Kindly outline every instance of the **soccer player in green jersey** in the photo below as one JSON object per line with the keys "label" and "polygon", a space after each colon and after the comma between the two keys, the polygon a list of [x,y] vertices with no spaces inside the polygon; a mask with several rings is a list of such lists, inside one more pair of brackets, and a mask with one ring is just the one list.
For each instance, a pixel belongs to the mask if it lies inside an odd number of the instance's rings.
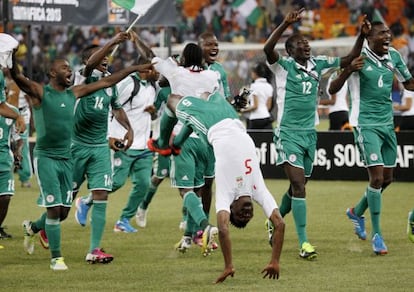
{"label": "soccer player in green jersey", "polygon": [[[14,152],[15,157],[20,160],[22,155],[22,151],[23,141],[20,137],[15,128],[15,120],[0,115],[0,239],[7,239],[13,237],[5,231],[2,225],[7,215],[11,197],[14,195],[14,181],[13,166],[14,158],[10,146],[12,141],[14,141],[16,146]],[[8,106],[17,113],[19,113],[18,109],[13,106],[9,105]]]}
{"label": "soccer player in green jersey", "polygon": [[134,71],[147,71],[153,65],[134,65],[96,82],[71,87],[72,83],[72,70],[67,60],[60,58],[54,60],[51,64],[48,74],[50,81],[48,85],[44,86],[25,77],[20,71],[14,57],[11,75],[19,87],[30,96],[34,114],[34,120],[37,133],[34,154],[34,163],[40,189],[38,205],[46,208],[46,212],[35,223],[28,220],[23,221],[24,233],[24,246],[27,253],[32,254],[34,250],[34,234],[44,229],[47,235],[51,256],[50,269],[55,270],[68,270],[61,252],[61,229],[60,222],[66,218],[72,204],[73,167],[71,157],[71,147],[74,119],[74,109],[76,99],[86,96],[93,92],[113,85],[121,80]]}
{"label": "soccer player in green jersey", "polygon": [[[375,254],[382,255],[387,254],[388,250],[383,238],[380,225],[380,218],[382,206],[382,192],[393,181],[393,169],[396,165],[397,151],[397,143],[393,120],[393,111],[391,94],[394,75],[401,82],[406,90],[414,91],[414,80],[399,52],[390,46],[392,36],[389,28],[383,22],[373,22],[371,30],[367,37],[367,44],[362,51],[362,57],[357,58],[347,67],[341,73],[330,85],[329,94],[337,93],[347,79],[352,102],[350,117],[350,123],[353,127],[354,139],[369,174],[369,183],[360,201],[352,208],[346,209],[346,214],[353,224],[356,235],[362,240],[366,239],[364,212],[369,209],[372,227],[371,238],[372,247]],[[414,215],[410,214],[409,223],[414,221]],[[414,229],[410,228],[407,235],[413,234]]]}
{"label": "soccer player in green jersey", "polygon": [[[91,192],[91,200],[88,206],[92,207],[91,218],[91,228],[90,245],[85,260],[90,263],[110,263],[113,259],[113,255],[107,253],[100,247],[106,223],[106,211],[108,199],[108,192],[112,191],[113,178],[112,173],[111,155],[107,137],[108,121],[108,115],[111,110],[113,116],[126,131],[122,137],[126,145],[125,149],[129,148],[133,141],[133,130],[122,106],[118,99],[117,88],[113,87],[99,90],[90,94],[79,101],[75,107],[74,130],[72,141],[73,177],[74,186],[73,190],[75,198],[84,180],[88,181],[88,188]],[[86,47],[81,55],[85,65],[80,71],[76,73],[75,84],[96,82],[103,77],[110,74],[107,69],[109,52],[114,46],[128,39],[128,33],[120,32],[103,47],[94,45]],[[77,198],[76,203],[77,210],[74,216],[80,224],[84,226],[86,222],[80,222],[78,210],[81,198]]]}
{"label": "soccer player in green jersey", "polygon": [[[262,271],[264,278],[275,279],[279,278],[280,268],[279,264],[284,238],[284,229],[285,225],[275,200],[265,185],[256,153],[256,149],[253,141],[246,131],[235,110],[223,97],[220,93],[209,94],[203,94],[199,97],[174,95],[169,95],[168,106],[181,122],[197,133],[199,137],[212,146],[216,160],[216,210],[220,244],[224,260],[224,269],[215,282],[220,283],[230,276],[234,276],[235,270],[233,265],[231,243],[229,227],[230,223],[238,228],[244,228],[253,217],[253,200],[261,206],[266,216],[274,226],[274,235],[271,240],[272,244],[271,259]],[[203,234],[203,246],[208,244],[207,234]],[[178,141],[174,141],[174,145],[177,145]]]}
{"label": "soccer player in green jersey", "polygon": [[369,22],[364,18],[360,33],[352,50],[348,56],[344,57],[312,56],[308,40],[302,34],[293,34],[286,41],[285,46],[288,57],[280,56],[275,47],[283,33],[290,25],[300,20],[303,9],[287,13],[284,20],[272,33],[265,43],[264,50],[268,63],[276,78],[278,111],[277,126],[274,131],[274,140],[278,154],[277,165],[282,165],[290,183],[289,189],[284,195],[281,202],[280,211],[283,217],[292,210],[299,242],[300,257],[306,259],[313,259],[317,257],[316,249],[309,243],[306,230],[307,218],[306,193],[305,186],[308,179],[311,175],[316,147],[317,135],[314,124],[318,124],[317,105],[319,82],[323,70],[331,68],[347,66],[356,57],[360,54],[364,39],[370,28]]}

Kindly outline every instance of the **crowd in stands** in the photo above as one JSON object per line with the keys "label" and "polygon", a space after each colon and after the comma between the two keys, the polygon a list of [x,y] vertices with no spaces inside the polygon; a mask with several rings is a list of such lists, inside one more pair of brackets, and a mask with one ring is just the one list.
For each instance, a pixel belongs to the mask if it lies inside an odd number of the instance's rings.
{"label": "crowd in stands", "polygon": [[[214,32],[220,42],[247,43],[263,42],[269,35],[273,29],[279,25],[284,18],[284,12],[292,8],[305,7],[302,22],[292,27],[292,31],[299,31],[311,39],[335,38],[350,35],[346,31],[346,24],[338,20],[327,28],[319,12],[322,9],[346,9],[350,14],[349,24],[356,23],[360,15],[365,14],[372,18],[375,10],[379,11],[385,17],[388,12],[383,0],[276,0],[259,0],[256,13],[254,19],[245,16],[235,6],[235,0],[199,0],[206,4],[200,8],[194,17],[186,15],[183,6],[184,0],[176,2],[177,12],[177,22],[176,27],[172,29],[171,43],[183,43],[196,40],[198,35],[207,30]],[[107,27],[49,27],[31,26],[31,42],[33,68],[34,78],[40,81],[46,77],[40,73],[45,71],[42,67],[51,59],[58,55],[65,55],[75,69],[80,65],[79,53],[86,44],[104,44],[121,28]],[[414,69],[414,23],[398,21],[389,25],[392,29],[394,36],[394,45],[400,50],[412,69]],[[27,41],[27,32],[24,26],[13,26],[10,31],[21,42],[18,53],[23,64],[28,61],[27,54],[30,47]],[[137,28],[139,35],[149,46],[156,47],[161,43],[161,28]],[[121,60],[111,66],[122,67],[130,64],[135,60],[136,54],[132,46],[121,47]],[[407,0],[405,8],[401,16],[405,19],[414,19],[414,0]]]}

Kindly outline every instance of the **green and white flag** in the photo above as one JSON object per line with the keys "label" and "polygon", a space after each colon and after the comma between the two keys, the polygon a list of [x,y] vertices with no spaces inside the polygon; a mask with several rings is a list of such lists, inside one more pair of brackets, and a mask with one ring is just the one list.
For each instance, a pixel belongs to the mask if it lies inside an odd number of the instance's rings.
{"label": "green and white flag", "polygon": [[261,10],[259,6],[257,4],[256,0],[235,0],[232,6],[234,8],[243,16],[245,17],[248,23],[252,25],[256,25],[261,15]]}
{"label": "green and white flag", "polygon": [[122,7],[134,13],[142,16],[142,15],[146,14],[149,9],[157,2],[160,0],[113,0],[113,2]]}

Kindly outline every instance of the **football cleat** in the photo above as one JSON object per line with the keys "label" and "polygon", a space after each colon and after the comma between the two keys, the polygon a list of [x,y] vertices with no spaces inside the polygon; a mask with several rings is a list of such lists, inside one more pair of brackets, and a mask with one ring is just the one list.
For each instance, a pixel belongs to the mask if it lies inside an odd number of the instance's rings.
{"label": "football cleat", "polygon": [[372,246],[373,250],[376,255],[384,255],[388,253],[388,251],[387,247],[384,242],[383,238],[377,233],[373,236],[372,241]]}
{"label": "football cleat", "polygon": [[23,244],[25,251],[29,254],[33,254],[34,252],[34,233],[31,227],[32,222],[28,220],[24,220],[22,224],[23,228],[24,241]]}
{"label": "football cleat", "polygon": [[49,243],[46,232],[43,229],[39,231],[39,240],[41,244],[44,249],[49,249]]}
{"label": "football cleat", "polygon": [[265,228],[268,234],[268,241],[271,247],[272,247],[273,241],[274,226],[272,222],[268,219],[266,219],[265,224]]}
{"label": "football cleat", "polygon": [[213,250],[213,246],[216,240],[216,238],[218,235],[218,228],[214,226],[210,225],[209,225],[203,230],[202,243],[201,251],[203,255],[204,256],[208,256],[211,252]]}
{"label": "football cleat", "polygon": [[8,239],[12,238],[12,235],[8,234],[4,229],[5,229],[4,227],[0,227],[0,239]]}
{"label": "football cleat", "polygon": [[157,140],[150,138],[147,142],[147,146],[150,151],[159,153],[161,155],[166,156],[170,156],[172,153],[172,151],[170,147],[166,148],[160,148],[157,143]]}
{"label": "football cleat", "polygon": [[190,236],[183,236],[180,241],[176,244],[175,244],[174,248],[178,251],[182,253],[185,253],[191,246],[192,240]]}
{"label": "football cleat", "polygon": [[81,226],[85,226],[86,225],[87,217],[88,212],[91,206],[91,205],[86,204],[82,198],[80,197],[78,198],[77,198],[75,202],[76,210],[75,215],[75,219]]}
{"label": "football cleat", "polygon": [[362,240],[366,240],[365,222],[365,218],[364,216],[358,217],[358,216],[354,214],[354,210],[353,208],[349,208],[346,210],[346,214],[353,224],[354,226],[354,231],[358,238]]}
{"label": "football cleat", "polygon": [[51,261],[50,268],[55,271],[58,271],[67,270],[68,268],[65,263],[63,257],[58,257],[56,258],[52,258]]}
{"label": "football cleat", "polygon": [[144,228],[146,227],[147,215],[147,209],[143,209],[139,207],[138,208],[135,219],[138,226]]}
{"label": "football cleat", "polygon": [[317,256],[317,252],[315,251],[315,247],[313,246],[308,242],[304,242],[301,247],[300,251],[299,256],[304,259],[311,260],[315,259]]}
{"label": "football cleat", "polygon": [[130,221],[125,218],[121,218],[123,219],[117,221],[115,225],[113,230],[116,232],[134,233],[138,231],[138,230],[131,226],[129,222]]}
{"label": "football cleat", "polygon": [[412,213],[413,212],[409,212],[408,214],[407,227],[407,231],[408,239],[412,242],[414,243],[414,222],[410,220]]}
{"label": "football cleat", "polygon": [[102,248],[95,248],[92,252],[87,254],[85,260],[89,263],[91,264],[100,263],[106,264],[111,262],[114,258],[112,255],[108,254],[106,254]]}

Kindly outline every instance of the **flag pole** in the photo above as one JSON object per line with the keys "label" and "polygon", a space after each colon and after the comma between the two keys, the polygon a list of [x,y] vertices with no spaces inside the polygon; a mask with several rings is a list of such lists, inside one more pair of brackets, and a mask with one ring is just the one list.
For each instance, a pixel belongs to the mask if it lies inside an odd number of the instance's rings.
{"label": "flag pole", "polygon": [[[141,17],[142,14],[138,14],[134,21],[131,24],[127,29],[126,32],[128,33],[134,26]],[[110,56],[113,57],[118,49],[119,48],[119,44],[117,44],[114,48]]]}

